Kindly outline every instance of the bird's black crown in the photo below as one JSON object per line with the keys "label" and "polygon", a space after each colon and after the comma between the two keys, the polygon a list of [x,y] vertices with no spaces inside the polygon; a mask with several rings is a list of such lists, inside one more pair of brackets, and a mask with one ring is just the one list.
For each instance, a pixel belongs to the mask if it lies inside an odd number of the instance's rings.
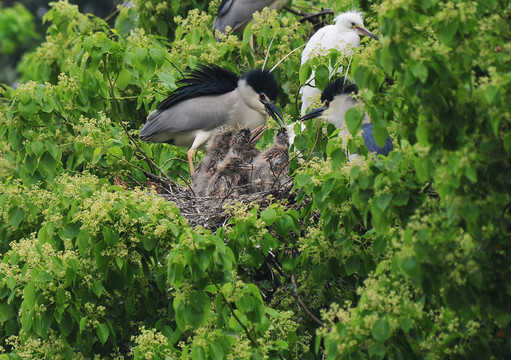
{"label": "bird's black crown", "polygon": [[263,92],[271,101],[276,101],[278,95],[279,89],[278,84],[276,80],[271,72],[266,70],[257,69],[249,71],[242,76],[241,79],[245,79],[248,85],[252,87],[258,94]]}
{"label": "bird's black crown", "polygon": [[343,94],[358,94],[358,88],[356,84],[345,81],[344,77],[339,78],[328,83],[322,93],[321,98],[322,103],[327,100],[331,102],[335,96]]}

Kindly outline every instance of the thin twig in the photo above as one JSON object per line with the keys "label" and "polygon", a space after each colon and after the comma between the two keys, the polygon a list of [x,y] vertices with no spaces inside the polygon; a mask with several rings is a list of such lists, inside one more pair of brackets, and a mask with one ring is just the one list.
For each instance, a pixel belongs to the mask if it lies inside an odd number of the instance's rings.
{"label": "thin twig", "polygon": [[314,13],[308,14],[302,17],[299,21],[301,23],[309,20],[313,18],[325,15],[334,15],[334,13],[333,9],[324,9],[324,10]]}
{"label": "thin twig", "polygon": [[334,15],[334,10],[330,8],[324,9],[320,11],[312,13],[308,13],[293,9],[288,7],[284,7],[284,9],[294,14],[303,17],[298,21],[300,22],[304,22],[309,20],[315,17],[317,17],[325,15]]}
{"label": "thin twig", "polygon": [[312,313],[305,305],[300,298],[298,292],[297,286],[293,275],[292,274],[291,278],[292,288],[292,292],[300,307],[312,320],[322,327],[325,327],[325,324]]}

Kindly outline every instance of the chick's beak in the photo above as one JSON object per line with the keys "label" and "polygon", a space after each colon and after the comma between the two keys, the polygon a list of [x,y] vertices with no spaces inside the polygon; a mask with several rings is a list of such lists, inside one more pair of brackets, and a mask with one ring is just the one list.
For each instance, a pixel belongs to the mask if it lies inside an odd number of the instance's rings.
{"label": "chick's beak", "polygon": [[263,103],[265,107],[266,112],[277,122],[280,127],[284,127],[284,122],[282,114],[280,112],[274,103],[269,101],[263,101]]}
{"label": "chick's beak", "polygon": [[253,145],[255,145],[264,134],[264,133],[266,129],[266,125],[262,125],[258,127],[257,127],[253,130],[252,131],[250,137],[250,143]]}
{"label": "chick's beak", "polygon": [[356,25],[352,28],[360,35],[365,36],[369,36],[377,40],[379,40],[379,39],[376,35],[371,32],[366,28],[364,26],[358,25]]}
{"label": "chick's beak", "polygon": [[323,112],[327,109],[323,106],[316,109],[312,110],[303,116],[298,120],[302,121],[309,120],[315,118],[321,117],[323,113]]}

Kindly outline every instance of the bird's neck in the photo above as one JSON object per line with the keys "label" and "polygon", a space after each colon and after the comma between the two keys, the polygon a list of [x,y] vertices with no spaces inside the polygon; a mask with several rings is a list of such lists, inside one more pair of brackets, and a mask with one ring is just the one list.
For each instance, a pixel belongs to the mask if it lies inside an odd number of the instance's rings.
{"label": "bird's neck", "polygon": [[[326,115],[328,122],[332,124],[337,128],[341,129],[346,128],[345,118],[346,112],[357,104],[356,100],[347,95],[343,95],[338,97],[330,103],[330,106]],[[370,118],[366,112],[361,124],[370,123]]]}
{"label": "bird's neck", "polygon": [[[238,96],[230,112],[230,120],[229,122],[232,127],[237,128],[247,127],[251,130],[261,125],[265,124],[267,119],[267,115],[262,104],[258,101],[253,103],[248,103],[248,104],[244,101],[242,96]],[[251,99],[253,97],[248,97]]]}

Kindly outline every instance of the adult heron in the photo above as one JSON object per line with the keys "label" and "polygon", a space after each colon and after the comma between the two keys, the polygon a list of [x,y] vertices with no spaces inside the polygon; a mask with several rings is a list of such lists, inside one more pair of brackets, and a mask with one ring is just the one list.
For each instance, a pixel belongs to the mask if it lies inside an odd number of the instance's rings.
{"label": "adult heron", "polygon": [[289,0],[223,0],[220,5],[213,26],[213,32],[219,31],[225,33],[227,25],[234,31],[242,31],[252,19],[253,15],[256,11],[260,11],[267,7],[271,10],[275,9],[279,11],[284,7]]}
{"label": "adult heron", "polygon": [[[321,95],[322,106],[307,113],[299,120],[308,120],[313,118],[320,117],[332,124],[337,128],[341,129],[341,136],[347,139],[348,131],[345,120],[345,115],[348,110],[357,104],[357,100],[353,98],[353,95],[358,93],[358,88],[355,84],[347,83],[342,76],[327,85]],[[388,136],[383,147],[381,147],[375,142],[373,134],[373,126],[367,113],[366,113],[362,121],[361,131],[364,144],[370,152],[387,156],[393,149],[392,139]]]}
{"label": "adult heron", "polygon": [[143,141],[157,143],[167,143],[188,148],[188,160],[190,168],[190,173],[194,173],[192,158],[195,149],[200,148],[222,127],[227,126],[237,129],[246,127],[251,130],[266,123],[268,114],[274,118],[280,126],[285,125],[282,116],[275,104],[279,89],[276,81],[272,73],[266,70],[251,70],[240,77],[233,72],[214,65],[201,65],[185,78],[179,81],[180,87],[173,91],[170,96],[159,104],[156,109],[148,115],[146,123],[140,131],[140,137]]}

